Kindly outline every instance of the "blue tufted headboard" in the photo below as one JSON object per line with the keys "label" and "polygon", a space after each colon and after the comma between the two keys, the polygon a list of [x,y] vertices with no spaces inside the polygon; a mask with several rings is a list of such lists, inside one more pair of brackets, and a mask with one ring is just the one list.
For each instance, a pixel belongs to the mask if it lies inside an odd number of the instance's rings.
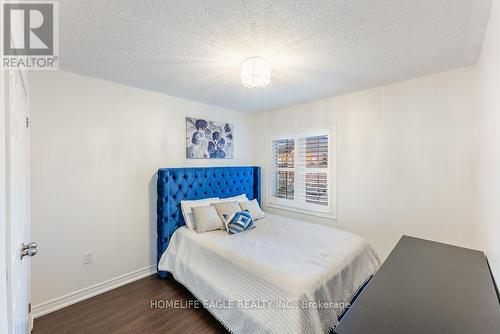
{"label": "blue tufted headboard", "polygon": [[[158,198],[157,203],[157,264],[168,245],[172,234],[181,226],[185,224],[180,207],[181,200],[193,200],[214,197],[225,198],[245,193],[250,200],[256,199],[260,202],[260,167],[248,166],[250,167],[218,167],[196,168],[163,168],[158,170],[157,189]],[[158,271],[160,277],[164,278],[169,277],[170,273],[163,271]]]}

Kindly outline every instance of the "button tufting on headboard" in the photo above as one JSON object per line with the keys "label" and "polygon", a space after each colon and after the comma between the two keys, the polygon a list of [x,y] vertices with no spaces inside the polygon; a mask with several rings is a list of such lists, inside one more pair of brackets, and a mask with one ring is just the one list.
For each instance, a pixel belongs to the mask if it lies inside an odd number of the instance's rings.
{"label": "button tufting on headboard", "polygon": [[[157,203],[157,232],[158,236],[157,243],[157,260],[159,261],[163,253],[167,248],[170,238],[177,228],[185,224],[180,208],[180,200],[193,200],[211,197],[229,197],[239,195],[245,193],[250,200],[257,199],[260,203],[260,167],[209,167],[207,168],[166,168],[158,170],[157,187],[158,200]],[[159,276],[165,278],[169,276],[169,272],[159,271]]]}

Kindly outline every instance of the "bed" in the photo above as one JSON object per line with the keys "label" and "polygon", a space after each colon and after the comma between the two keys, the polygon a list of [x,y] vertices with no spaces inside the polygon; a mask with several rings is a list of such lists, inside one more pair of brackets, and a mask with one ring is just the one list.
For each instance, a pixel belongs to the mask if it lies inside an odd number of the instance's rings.
{"label": "bed", "polygon": [[184,168],[160,169],[158,175],[158,270],[161,277],[172,277],[189,289],[216,318],[232,333],[326,333],[338,323],[338,317],[357,292],[378,268],[380,263],[376,254],[367,242],[359,236],[334,228],[304,222],[266,213],[266,217],[255,222],[255,229],[231,236],[226,231],[215,231],[199,234],[185,227],[179,206],[182,199],[198,199],[216,196],[223,198],[245,193],[249,199],[260,199],[260,169],[256,167],[221,167],[217,168]]}

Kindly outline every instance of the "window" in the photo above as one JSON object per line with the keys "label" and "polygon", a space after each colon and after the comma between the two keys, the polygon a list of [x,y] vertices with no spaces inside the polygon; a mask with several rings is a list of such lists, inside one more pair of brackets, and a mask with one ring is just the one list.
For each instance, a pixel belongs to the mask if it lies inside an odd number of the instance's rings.
{"label": "window", "polygon": [[269,204],[289,207],[295,209],[327,213],[331,213],[330,185],[329,136],[327,131],[276,137],[271,139],[271,152],[269,174]]}
{"label": "window", "polygon": [[273,195],[277,198],[282,198],[292,200],[294,199],[294,153],[295,147],[293,138],[286,138],[273,141],[274,163],[275,167],[273,173]]}

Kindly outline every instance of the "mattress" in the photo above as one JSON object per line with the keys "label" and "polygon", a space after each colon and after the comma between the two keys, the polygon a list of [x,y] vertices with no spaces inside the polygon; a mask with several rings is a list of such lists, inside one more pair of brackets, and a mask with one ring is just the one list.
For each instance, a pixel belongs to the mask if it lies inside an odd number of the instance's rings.
{"label": "mattress", "polygon": [[364,282],[379,268],[380,262],[374,250],[363,238],[345,231],[326,226],[314,224],[266,213],[266,217],[255,222],[257,228],[230,236],[226,231],[215,231],[199,234],[183,226],[174,233],[167,249],[161,257],[158,268],[172,273],[175,279],[191,291],[200,301],[231,333],[326,333],[338,323],[338,317]]}

